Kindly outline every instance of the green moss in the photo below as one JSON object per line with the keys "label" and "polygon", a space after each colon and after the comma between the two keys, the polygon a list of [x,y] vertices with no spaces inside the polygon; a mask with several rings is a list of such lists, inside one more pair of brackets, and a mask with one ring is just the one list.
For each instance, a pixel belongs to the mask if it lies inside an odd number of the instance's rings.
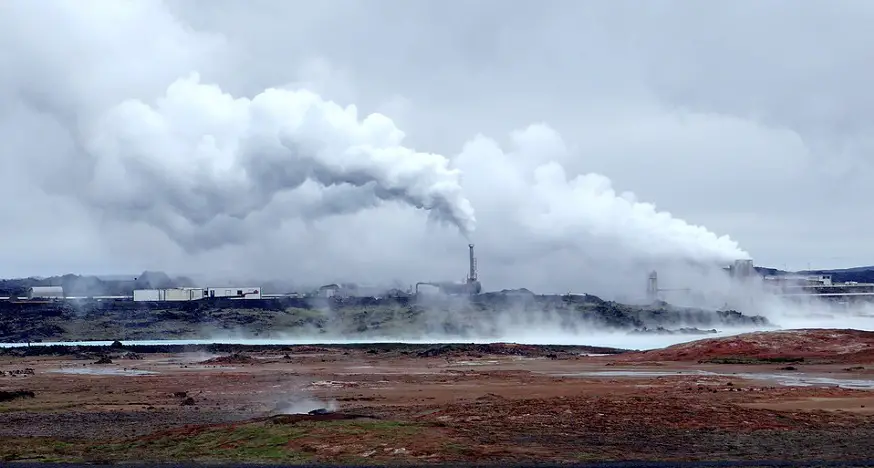
{"label": "green moss", "polygon": [[0,446],[0,459],[7,461],[62,461],[114,462],[135,460],[140,461],[231,461],[300,463],[312,460],[313,454],[295,450],[289,442],[304,437],[336,436],[339,432],[352,438],[367,435],[392,439],[414,436],[420,433],[425,427],[418,424],[389,421],[308,421],[295,424],[275,424],[271,422],[257,422],[235,426],[209,427],[193,433],[169,432],[152,436],[96,444],[92,441],[64,441],[48,438],[18,438],[4,441]]}

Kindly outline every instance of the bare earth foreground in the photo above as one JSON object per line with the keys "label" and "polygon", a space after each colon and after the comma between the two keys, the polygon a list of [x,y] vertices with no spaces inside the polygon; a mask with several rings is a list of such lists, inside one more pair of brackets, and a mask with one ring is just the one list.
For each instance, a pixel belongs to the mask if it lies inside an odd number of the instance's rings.
{"label": "bare earth foreground", "polygon": [[0,459],[7,461],[185,461],[299,463],[410,463],[629,460],[874,460],[874,350],[874,332],[809,330],[761,333],[698,342],[652,352],[603,355],[606,350],[502,344],[486,345],[388,345],[255,347],[212,346],[204,347],[20,348],[0,351]]}

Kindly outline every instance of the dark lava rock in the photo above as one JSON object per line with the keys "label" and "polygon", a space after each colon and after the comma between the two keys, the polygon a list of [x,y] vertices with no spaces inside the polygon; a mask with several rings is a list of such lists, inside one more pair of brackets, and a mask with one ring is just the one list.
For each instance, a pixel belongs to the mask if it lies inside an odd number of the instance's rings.
{"label": "dark lava rock", "polygon": [[21,398],[34,398],[36,394],[32,391],[24,390],[18,390],[16,391],[0,391],[0,402],[10,401]]}
{"label": "dark lava rock", "polygon": [[370,415],[354,414],[333,412],[329,412],[324,414],[286,414],[273,416],[267,419],[276,424],[293,424],[305,421],[323,421],[346,420],[366,419],[371,420],[376,420],[380,418]]}

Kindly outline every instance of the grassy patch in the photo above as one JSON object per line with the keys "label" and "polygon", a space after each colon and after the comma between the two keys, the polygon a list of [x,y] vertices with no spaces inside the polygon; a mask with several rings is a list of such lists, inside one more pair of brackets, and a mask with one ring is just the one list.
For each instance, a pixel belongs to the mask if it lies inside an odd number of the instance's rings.
{"label": "grassy patch", "polygon": [[74,462],[81,461],[80,452],[74,444],[49,438],[31,437],[29,438],[6,438],[0,445],[0,461],[28,461],[51,462]]}
{"label": "grassy patch", "polygon": [[226,461],[277,461],[288,462],[305,461],[310,457],[287,448],[288,441],[306,433],[301,428],[253,423],[247,425],[224,427],[215,427],[181,433],[171,432],[152,437],[112,444],[94,446],[88,450],[88,454],[98,459],[122,460],[127,459],[159,460]]}
{"label": "grassy patch", "polygon": [[[311,448],[317,445],[339,447],[341,452],[332,455],[354,457],[361,451],[354,444],[362,443],[373,444],[383,441],[398,446],[415,439],[424,428],[418,424],[388,421],[308,421],[295,424],[276,424],[266,420],[237,425],[196,427],[162,432],[148,436],[115,441],[64,441],[48,438],[17,438],[3,441],[0,445],[0,461],[114,462],[129,461],[256,462],[303,463],[315,460],[319,454]],[[348,451],[342,448],[348,444]]]}

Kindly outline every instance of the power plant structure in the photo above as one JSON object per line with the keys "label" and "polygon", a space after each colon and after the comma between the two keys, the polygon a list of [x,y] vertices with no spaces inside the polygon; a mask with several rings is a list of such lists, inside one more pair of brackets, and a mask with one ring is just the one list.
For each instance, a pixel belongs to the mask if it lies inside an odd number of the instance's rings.
{"label": "power plant structure", "polygon": [[743,259],[739,260],[735,260],[733,264],[726,268],[730,276],[733,278],[742,280],[754,277],[756,273],[752,259]]}
{"label": "power plant structure", "polygon": [[660,288],[658,282],[658,275],[656,271],[651,271],[648,277],[647,288],[647,301],[654,302],[660,299],[660,292],[673,292],[677,291],[682,292],[691,292],[691,288]]}
{"label": "power plant structure", "polygon": [[[740,259],[734,261],[731,265],[721,268],[733,279],[733,284],[739,286],[758,276],[752,259]],[[692,293],[692,288],[663,288],[659,286],[658,271],[651,271],[648,276],[647,280],[646,297],[649,302],[655,302],[663,298],[661,293],[668,292],[677,292]]]}
{"label": "power plant structure", "polygon": [[[762,275],[756,268],[752,259],[738,259],[722,270],[731,278],[730,289],[726,291],[734,308],[747,307],[754,303],[756,291],[781,297],[801,300],[817,298],[845,303],[874,300],[874,283],[842,282],[835,282],[831,275],[814,272],[790,273],[771,275]],[[668,289],[659,287],[658,273],[652,270],[647,277],[646,297],[651,303],[661,299],[661,293],[667,291],[691,291],[687,288]]]}
{"label": "power plant structure", "polygon": [[436,287],[441,293],[449,295],[472,295],[479,294],[482,290],[482,286],[478,279],[477,268],[477,264],[474,249],[474,244],[469,244],[469,271],[467,276],[463,281],[458,283],[454,282],[420,282],[416,283],[415,288],[416,294],[419,294],[421,285]]}

